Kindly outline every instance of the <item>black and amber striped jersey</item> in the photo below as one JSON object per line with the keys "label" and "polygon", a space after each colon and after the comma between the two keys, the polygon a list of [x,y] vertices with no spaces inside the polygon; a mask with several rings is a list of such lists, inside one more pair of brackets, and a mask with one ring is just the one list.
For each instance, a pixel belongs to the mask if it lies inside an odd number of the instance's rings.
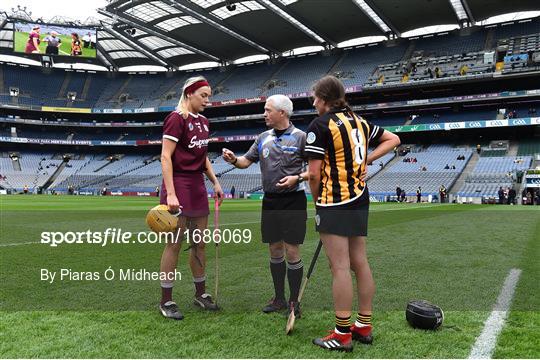
{"label": "black and amber striped jersey", "polygon": [[305,155],[311,158],[324,160],[321,170],[321,180],[317,206],[334,206],[347,204],[360,198],[365,193],[366,183],[360,180],[361,174],[366,167],[366,163],[369,143],[378,140],[383,133],[383,129],[344,109],[327,113],[313,120],[309,126],[307,132]]}

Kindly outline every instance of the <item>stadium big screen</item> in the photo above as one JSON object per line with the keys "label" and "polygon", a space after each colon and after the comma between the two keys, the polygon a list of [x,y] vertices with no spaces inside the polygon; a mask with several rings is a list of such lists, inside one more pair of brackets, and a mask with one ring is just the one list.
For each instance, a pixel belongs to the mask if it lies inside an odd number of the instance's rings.
{"label": "stadium big screen", "polygon": [[36,54],[66,56],[92,58],[96,58],[97,32],[95,28],[73,27],[51,24],[19,22],[15,23],[14,40],[14,51],[27,54]]}

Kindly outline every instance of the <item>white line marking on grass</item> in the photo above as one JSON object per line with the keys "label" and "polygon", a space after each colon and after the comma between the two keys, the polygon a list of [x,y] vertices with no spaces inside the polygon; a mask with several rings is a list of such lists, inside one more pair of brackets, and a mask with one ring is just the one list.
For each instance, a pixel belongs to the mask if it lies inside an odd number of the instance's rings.
{"label": "white line marking on grass", "polygon": [[0,244],[0,247],[17,246],[22,245],[36,244],[38,244],[41,242],[25,242],[21,243],[17,243],[5,244]]}
{"label": "white line marking on grass", "polygon": [[451,204],[436,204],[432,205],[421,205],[405,207],[394,208],[388,209],[374,210],[370,210],[370,212],[384,212],[389,211],[408,210],[422,208],[428,208],[444,206],[454,206]]}
{"label": "white line marking on grass", "polygon": [[[379,212],[394,211],[407,210],[421,208],[426,208],[442,206],[448,205],[450,204],[441,205],[440,203],[435,205],[425,205],[406,207],[394,208],[390,209],[370,210],[370,212]],[[227,226],[242,225],[255,224],[260,223],[260,219],[255,221],[240,222],[230,223],[225,223],[219,225],[221,226]],[[0,247],[5,247],[25,245],[40,244],[40,242],[24,242],[20,243],[16,243],[0,244]],[[313,219],[315,216],[308,216],[308,219]],[[213,225],[210,225],[209,228],[213,228]]]}
{"label": "white line marking on grass", "polygon": [[491,359],[497,343],[497,339],[505,324],[518,280],[521,274],[521,269],[511,269],[504,283],[496,303],[489,317],[485,322],[482,332],[476,340],[468,359]]}

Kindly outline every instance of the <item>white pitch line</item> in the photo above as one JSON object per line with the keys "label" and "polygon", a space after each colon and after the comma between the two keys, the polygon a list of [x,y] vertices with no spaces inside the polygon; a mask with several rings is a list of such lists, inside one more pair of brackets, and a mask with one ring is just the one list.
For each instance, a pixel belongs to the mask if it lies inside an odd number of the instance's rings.
{"label": "white pitch line", "polygon": [[36,244],[38,244],[41,242],[25,242],[21,243],[17,243],[5,244],[0,244],[0,247],[17,246],[22,245]]}
{"label": "white pitch line", "polygon": [[519,269],[511,269],[507,277],[506,278],[493,310],[488,318],[485,322],[482,332],[477,339],[470,352],[469,359],[491,359],[497,343],[497,339],[505,324],[518,281],[522,271]]}
{"label": "white pitch line", "polygon": [[[386,209],[376,210],[370,210],[370,212],[379,212],[394,211],[407,210],[419,208],[426,208],[442,206],[439,204],[436,205],[424,205],[399,208]],[[260,219],[256,221],[241,222],[231,223],[225,223],[219,225],[221,226],[244,225],[251,224],[255,224],[260,223]],[[24,242],[22,243],[16,243],[0,244],[0,247],[6,247],[26,245],[36,244],[40,244],[40,242]],[[313,219],[313,216],[309,216],[308,219]],[[213,225],[210,225],[209,228],[213,228]]]}
{"label": "white pitch line", "polygon": [[424,208],[428,208],[444,206],[450,206],[453,204],[436,204],[432,205],[421,205],[406,207],[394,208],[388,209],[374,210],[370,210],[370,212],[380,212],[393,211],[406,210]]}

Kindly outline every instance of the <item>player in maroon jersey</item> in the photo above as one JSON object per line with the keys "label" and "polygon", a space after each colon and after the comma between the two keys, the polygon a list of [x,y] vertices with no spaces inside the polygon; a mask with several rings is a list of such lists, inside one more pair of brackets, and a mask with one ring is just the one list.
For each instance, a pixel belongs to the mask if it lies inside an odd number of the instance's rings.
{"label": "player in maroon jersey", "polygon": [[[210,161],[207,156],[209,137],[209,123],[207,118],[200,114],[208,104],[212,89],[204,77],[195,77],[187,80],[184,86],[177,110],[169,114],[164,121],[161,159],[163,176],[163,180],[160,203],[167,205],[171,213],[180,212],[178,224],[179,229],[183,234],[188,228],[190,232],[190,240],[194,239],[191,232],[196,229],[202,233],[208,224],[209,207],[203,172],[214,185],[214,197],[218,197],[220,205],[223,198],[223,192],[218,180],[215,175]],[[211,310],[219,309],[210,295],[205,292],[205,249],[203,241],[196,243],[192,241],[189,260],[195,286],[195,295],[194,304],[204,309]],[[184,318],[176,303],[172,301],[173,279],[167,279],[161,282],[162,296],[160,304],[160,310],[163,316],[179,320]],[[162,254],[160,272],[167,274],[173,274],[176,268],[181,245],[181,241],[167,243]]]}

